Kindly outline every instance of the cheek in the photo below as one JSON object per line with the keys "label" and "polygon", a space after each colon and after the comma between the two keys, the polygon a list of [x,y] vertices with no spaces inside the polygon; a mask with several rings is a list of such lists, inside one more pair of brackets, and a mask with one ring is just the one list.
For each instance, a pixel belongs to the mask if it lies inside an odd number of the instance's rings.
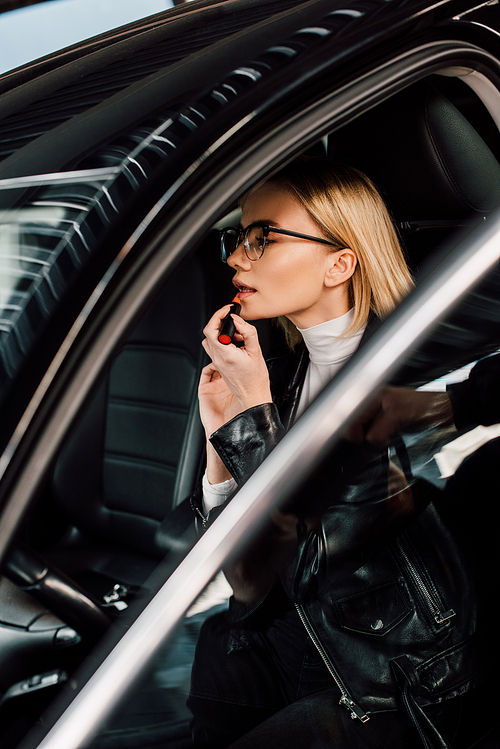
{"label": "cheek", "polygon": [[293,257],[289,262],[281,262],[273,264],[273,269],[269,268],[261,285],[259,285],[259,290],[266,299],[275,308],[280,310],[275,314],[287,314],[312,304],[318,299],[323,287],[322,276],[317,263],[304,263]]}
{"label": "cheek", "polygon": [[320,293],[323,283],[323,274],[322,269],[315,256],[311,257],[311,253],[304,253],[305,257],[300,256],[302,255],[292,257],[288,263],[280,263],[280,266],[274,269],[273,276],[277,284],[290,294],[301,295],[307,294],[307,295]]}
{"label": "cheek", "polygon": [[281,252],[279,258],[272,258],[273,261],[266,270],[269,279],[277,283],[290,285],[292,288],[299,289],[305,285],[318,284],[322,278],[321,266],[316,255],[305,249],[301,251],[292,251],[286,254]]}

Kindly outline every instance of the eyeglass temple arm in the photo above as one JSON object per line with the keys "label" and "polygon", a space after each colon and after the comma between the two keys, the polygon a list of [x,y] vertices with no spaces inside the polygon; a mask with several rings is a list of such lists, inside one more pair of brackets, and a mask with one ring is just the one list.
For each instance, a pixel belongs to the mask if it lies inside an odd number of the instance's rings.
{"label": "eyeglass temple arm", "polygon": [[291,231],[269,226],[270,227],[262,227],[267,229],[266,236],[271,230],[275,233],[291,236],[321,243],[332,246],[337,246],[337,244],[324,239]]}

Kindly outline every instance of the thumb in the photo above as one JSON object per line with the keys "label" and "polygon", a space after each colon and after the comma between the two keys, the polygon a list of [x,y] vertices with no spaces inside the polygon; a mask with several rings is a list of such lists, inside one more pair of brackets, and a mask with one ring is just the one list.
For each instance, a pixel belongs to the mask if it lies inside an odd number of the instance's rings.
{"label": "thumb", "polygon": [[249,354],[261,352],[257,331],[255,327],[244,320],[239,315],[233,314],[232,315],[236,330],[241,336],[243,340],[245,349]]}

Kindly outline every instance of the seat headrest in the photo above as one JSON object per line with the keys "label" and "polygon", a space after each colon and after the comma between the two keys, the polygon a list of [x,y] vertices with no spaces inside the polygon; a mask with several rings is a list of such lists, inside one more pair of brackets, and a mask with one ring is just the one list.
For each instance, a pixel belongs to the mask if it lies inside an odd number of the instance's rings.
{"label": "seat headrest", "polygon": [[384,102],[331,136],[330,158],[353,165],[367,174],[381,191],[397,221],[429,220],[455,220],[488,213],[500,204],[500,165],[490,149],[468,121],[449,100],[427,80],[408,88]]}

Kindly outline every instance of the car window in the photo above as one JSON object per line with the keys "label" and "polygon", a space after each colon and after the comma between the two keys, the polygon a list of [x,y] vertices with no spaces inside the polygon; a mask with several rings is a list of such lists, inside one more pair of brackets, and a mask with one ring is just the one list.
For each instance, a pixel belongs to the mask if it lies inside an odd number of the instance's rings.
{"label": "car window", "polygon": [[[2,333],[1,337],[2,381],[5,386],[19,369],[24,355],[29,351],[44,322],[53,310],[89,254],[91,241],[86,231],[80,227],[83,218],[97,200],[103,196],[101,182],[111,174],[82,175],[79,183],[77,174],[67,188],[52,186],[46,187],[44,199],[39,194],[26,207],[2,211],[0,233],[2,271],[1,276]],[[26,189],[21,182],[20,189]],[[30,308],[36,309],[31,315]]]}
{"label": "car window", "polygon": [[[74,0],[51,1],[1,13],[0,26],[5,42],[2,46],[0,62],[0,74],[38,58],[118,26],[161,11],[174,6],[170,0],[151,0],[142,4],[140,9],[133,3],[124,3],[112,2],[105,5]],[[41,35],[37,32],[41,23],[47,32]]]}
{"label": "car window", "polygon": [[32,350],[32,346],[59,305],[63,303],[81,271],[93,257],[97,245],[123,215],[125,207],[137,192],[162,155],[174,148],[172,142],[162,136],[163,131],[172,125],[171,120],[158,119],[147,123],[136,135],[105,152],[101,159],[94,157],[92,168],[71,172],[3,180],[1,184],[4,208],[1,214],[2,297],[1,360],[3,393]]}

